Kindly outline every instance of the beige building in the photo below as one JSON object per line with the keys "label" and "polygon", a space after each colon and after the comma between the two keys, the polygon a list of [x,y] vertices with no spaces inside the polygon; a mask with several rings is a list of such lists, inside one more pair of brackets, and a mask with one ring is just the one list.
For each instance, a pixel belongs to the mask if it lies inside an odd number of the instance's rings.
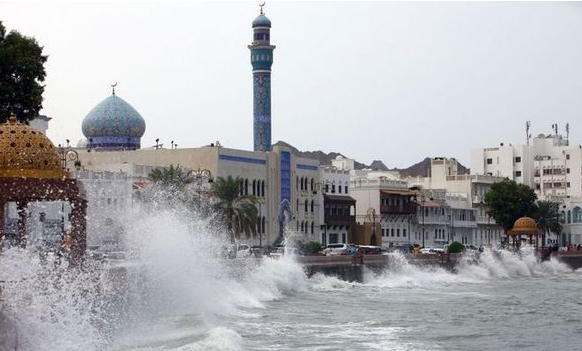
{"label": "beige building", "polygon": [[296,231],[300,240],[307,242],[319,238],[320,225],[318,211],[321,207],[321,198],[309,190],[312,184],[320,183],[319,177],[318,160],[299,158],[292,154],[291,150],[277,146],[270,152],[256,152],[232,149],[219,146],[207,146],[198,148],[176,149],[153,148],[132,150],[104,151],[102,152],[84,149],[77,149],[83,171],[93,171],[126,172],[132,179],[145,180],[153,168],[179,165],[187,170],[208,169],[213,177],[240,177],[243,181],[241,185],[241,193],[248,195],[253,195],[259,198],[258,208],[260,215],[258,230],[259,237],[250,241],[252,243],[272,244],[281,241],[284,236],[282,223],[289,223],[288,228]]}

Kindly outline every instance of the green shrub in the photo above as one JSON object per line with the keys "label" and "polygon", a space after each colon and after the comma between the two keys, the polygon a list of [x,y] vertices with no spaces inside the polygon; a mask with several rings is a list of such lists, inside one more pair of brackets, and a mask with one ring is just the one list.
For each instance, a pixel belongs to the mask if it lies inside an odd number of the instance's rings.
{"label": "green shrub", "polygon": [[448,252],[451,253],[459,253],[465,251],[465,247],[462,243],[455,241],[448,246]]}
{"label": "green shrub", "polygon": [[307,243],[305,247],[306,249],[308,254],[311,254],[316,253],[322,250],[322,246],[321,243],[315,241],[311,241]]}

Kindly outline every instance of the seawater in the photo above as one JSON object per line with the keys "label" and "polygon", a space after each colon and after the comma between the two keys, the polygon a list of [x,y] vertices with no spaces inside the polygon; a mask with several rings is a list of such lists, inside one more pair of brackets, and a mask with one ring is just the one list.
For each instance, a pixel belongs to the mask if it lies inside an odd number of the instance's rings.
{"label": "seawater", "polygon": [[319,274],[308,278],[291,255],[276,259],[222,259],[218,253],[223,242],[220,229],[211,227],[207,221],[192,219],[186,221],[180,212],[163,210],[129,220],[127,245],[130,249],[128,261],[102,266],[98,264],[80,270],[55,261],[43,262],[30,251],[15,249],[5,251],[0,260],[0,280],[4,281],[5,312],[18,325],[21,350],[368,350],[533,350],[582,349],[582,302],[580,295],[582,271],[573,271],[558,261],[539,262],[530,250],[518,253],[485,251],[477,261],[468,255],[453,272],[435,267],[418,267],[409,264],[402,255],[390,256],[390,268],[381,273],[366,272],[364,283],[350,283]]}

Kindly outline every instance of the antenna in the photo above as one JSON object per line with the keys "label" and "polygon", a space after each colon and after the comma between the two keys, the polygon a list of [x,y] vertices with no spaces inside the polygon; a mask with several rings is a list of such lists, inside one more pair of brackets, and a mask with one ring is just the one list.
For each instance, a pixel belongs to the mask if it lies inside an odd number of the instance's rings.
{"label": "antenna", "polygon": [[529,142],[530,140],[531,134],[529,133],[531,125],[531,121],[526,121],[526,136],[527,146],[529,146]]}
{"label": "antenna", "polygon": [[566,137],[567,145],[569,145],[569,131],[570,133],[569,127],[569,123],[566,123],[565,127],[566,133]]}

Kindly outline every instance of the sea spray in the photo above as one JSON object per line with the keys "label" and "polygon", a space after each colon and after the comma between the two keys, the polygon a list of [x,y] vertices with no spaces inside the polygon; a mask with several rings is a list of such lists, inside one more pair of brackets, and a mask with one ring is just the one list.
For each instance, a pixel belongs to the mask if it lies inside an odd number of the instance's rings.
{"label": "sea spray", "polygon": [[308,286],[308,279],[291,254],[275,259],[236,258],[229,259],[220,255],[224,246],[228,244],[224,230],[210,218],[203,219],[180,208],[155,206],[155,211],[135,207],[133,216],[127,219],[123,245],[127,260],[108,260],[103,263],[89,260],[82,269],[69,267],[67,261],[53,256],[43,261],[33,249],[13,249],[3,252],[0,262],[7,313],[18,324],[21,350],[77,350],[174,349],[235,350],[240,348],[241,338],[236,332],[225,327],[225,321],[249,315],[249,309],[264,308],[264,303],[302,291]]}

